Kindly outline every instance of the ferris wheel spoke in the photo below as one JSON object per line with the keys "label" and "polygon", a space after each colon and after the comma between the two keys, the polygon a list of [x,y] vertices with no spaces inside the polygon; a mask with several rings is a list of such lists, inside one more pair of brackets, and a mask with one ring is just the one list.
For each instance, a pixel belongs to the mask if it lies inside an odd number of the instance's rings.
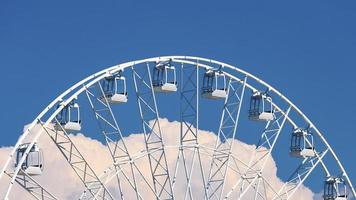
{"label": "ferris wheel spoke", "polygon": [[[24,189],[36,199],[41,200],[57,200],[57,198],[46,189],[31,176],[24,171],[22,170],[20,170],[21,175],[18,174],[16,177],[15,181]],[[6,174],[11,178],[14,176],[12,175],[14,174],[5,172],[5,174]]]}
{"label": "ferris wheel spoke", "polygon": [[[120,166],[116,163],[115,163],[107,169],[99,176],[101,181],[102,179],[104,183],[104,184],[110,182],[113,178],[117,177],[117,174],[121,173],[127,181],[131,187],[131,188],[136,189],[135,193],[138,197],[136,198],[142,200],[144,199],[142,195],[137,190],[137,187],[135,187],[136,183],[136,176],[134,172],[134,168],[135,168],[144,181],[148,186],[151,190],[153,192],[155,191],[154,190],[150,184],[148,182],[144,176],[140,171],[137,166],[135,162],[135,160],[139,159],[145,156],[146,154],[147,153],[143,153],[142,155],[132,157],[132,160],[125,163],[121,163]],[[124,168],[125,165],[130,165],[129,169],[131,174],[132,174],[132,178],[128,177],[126,170]],[[81,199],[86,199],[86,193],[89,191],[85,190],[82,194],[80,198]],[[155,193],[156,197],[159,197],[156,195]]]}
{"label": "ferris wheel spoke", "polygon": [[[264,169],[276,143],[283,128],[286,121],[288,115],[292,107],[289,107],[285,113],[281,113],[283,111],[277,112],[275,108],[274,116],[275,120],[269,122],[264,131],[257,146],[253,159],[257,159],[257,161],[251,160],[252,162],[251,169],[246,172],[247,178],[253,174],[255,176],[252,180],[243,191],[240,195],[240,200],[244,196],[253,183],[255,185],[256,180],[263,176]],[[255,193],[259,191],[258,186],[255,190]]]}
{"label": "ferris wheel spoke", "polygon": [[[268,199],[268,196],[267,191],[271,191],[273,194],[277,194],[277,192],[275,190],[274,185],[273,187],[265,177],[261,176],[257,181],[258,181],[258,183],[254,185],[252,185],[253,190],[255,190],[255,200],[259,199],[260,198],[264,199]],[[263,189],[262,187],[263,193],[259,190],[259,188],[261,184],[262,181]]]}
{"label": "ferris wheel spoke", "polygon": [[276,191],[276,188],[270,183],[269,182],[266,178],[262,176],[261,178],[263,179],[264,183],[264,190],[265,194],[264,194],[267,198],[267,189],[268,187],[273,194],[278,194],[278,191]]}
{"label": "ferris wheel spoke", "polygon": [[[85,159],[72,141],[69,137],[66,131],[55,117],[55,122],[61,130],[56,130],[49,127],[45,127],[41,122],[41,124],[46,133],[47,133],[58,148],[67,161],[78,176],[84,185],[88,190],[93,197],[96,198],[96,195],[101,198],[107,200],[105,199],[113,200],[113,197],[100,180],[92,168]],[[97,191],[101,189],[102,187],[103,189],[100,194],[97,194]]]}
{"label": "ferris wheel spoke", "polygon": [[261,193],[258,189],[260,186],[262,180],[262,182],[265,187],[264,180],[265,179],[261,179],[261,178],[257,180],[256,188],[258,188],[254,190],[256,190],[254,198],[256,200],[259,198],[257,197],[261,197],[262,199],[266,199],[267,197],[266,192],[265,194],[265,190],[263,190],[264,192],[264,194],[261,194]]}
{"label": "ferris wheel spoke", "polygon": [[[230,161],[230,155],[233,148],[233,141],[237,130],[240,113],[242,105],[243,97],[244,96],[247,76],[242,83],[230,79],[229,81],[227,95],[223,109],[219,128],[212,161],[211,161],[209,173],[209,178],[206,186],[209,198],[221,199],[224,191],[225,182],[227,171],[227,167]],[[231,138],[231,142],[227,141]]]}
{"label": "ferris wheel spoke", "polygon": [[[110,167],[110,168],[106,170],[105,170],[103,174],[99,176],[100,180],[102,180],[104,184],[110,182],[115,176],[117,179],[118,174],[122,172],[122,175],[127,179],[129,179],[124,171],[124,169],[122,168],[117,168],[119,167],[115,164],[111,166]],[[99,195],[103,189],[102,187],[98,186],[98,188],[95,196],[94,197],[90,196],[89,197],[85,195],[88,193],[88,189],[85,190],[82,194],[79,199],[83,199],[87,200],[92,199],[96,199],[97,195],[98,197]],[[139,194],[139,199],[142,199],[140,195]],[[94,183],[91,187],[95,185],[95,183]],[[129,184],[131,184],[130,181]],[[133,187],[132,184],[131,187]],[[123,199],[123,197],[120,198]]]}
{"label": "ferris wheel spoke", "polygon": [[[192,199],[193,199],[193,195],[191,185],[191,179],[193,172],[193,168],[195,163],[196,149],[194,148],[191,150],[193,151],[191,159],[187,162],[187,158],[184,151],[182,153],[183,165],[185,169],[186,177],[187,184],[185,192],[184,199],[187,199],[189,194],[189,198]],[[187,163],[191,163],[190,166]]]}
{"label": "ferris wheel spoke", "polygon": [[320,163],[323,158],[327,153],[329,149],[327,149],[317,154],[319,155],[318,156],[310,157],[305,158],[298,167],[293,173],[288,180],[280,189],[276,195],[273,199],[281,198],[282,199],[290,199],[298,189],[304,182],[312,172]]}
{"label": "ferris wheel spoke", "polygon": [[[155,193],[159,199],[173,199],[173,195],[172,184],[170,179],[166,157],[163,143],[161,129],[159,121],[159,115],[154,92],[150,70],[149,63],[146,63],[144,75],[140,75],[139,71],[133,66],[132,67],[133,78],[134,82],[137,99],[137,103],[140,111],[140,115],[143,129],[144,133],[144,137],[149,160],[151,174]],[[152,154],[151,151],[156,151]]]}
{"label": "ferris wheel spoke", "polygon": [[[252,185],[255,185],[255,181],[259,179],[262,175],[264,169],[273,149],[285,123],[291,107],[289,107],[286,112],[274,110],[274,120],[268,121],[266,127],[263,132],[257,145],[253,155],[250,160],[247,170],[240,178],[235,184],[225,198],[228,198],[237,187],[239,187],[239,191],[242,191],[239,195],[239,200],[245,195]],[[258,191],[258,188],[255,190]],[[245,185],[247,181],[247,185]],[[279,116],[276,115],[279,114]]]}
{"label": "ferris wheel spoke", "polygon": [[[205,187],[204,172],[203,172],[198,140],[199,116],[199,70],[198,65],[183,66],[183,62],[180,69],[181,76],[180,87],[180,124],[181,122],[180,131],[180,145],[177,160],[176,158],[175,173],[173,179],[175,184],[176,180],[176,177],[180,167],[180,162],[184,163],[183,164],[183,170],[185,178],[186,184],[186,189],[184,197],[186,199],[193,199],[193,193],[191,184],[194,168],[197,161],[199,171],[200,171],[202,179],[202,184],[203,188]],[[207,197],[206,190],[204,188],[204,192],[206,199]]]}
{"label": "ferris wheel spoke", "polygon": [[[132,159],[128,151],[119,126],[116,118],[111,108],[111,106],[105,94],[102,84],[99,81],[97,85],[99,91],[99,95],[95,95],[95,91],[90,91],[90,88],[86,88],[86,95],[93,112],[98,123],[99,128],[104,136],[105,140],[114,163],[116,163],[116,165],[113,169],[117,170],[121,168],[121,163],[126,163]],[[136,194],[136,198],[139,199],[140,194],[136,184],[136,181],[131,179],[135,179],[133,167],[134,166],[130,165],[131,171],[130,169],[131,174],[129,175],[122,171],[124,178],[131,184],[129,184]],[[119,190],[121,198],[124,199],[120,177],[120,173],[116,173]]]}
{"label": "ferris wheel spoke", "polygon": [[[110,182],[116,175],[118,173],[123,172],[124,177],[128,180],[130,180],[129,179],[124,172],[125,170],[122,166],[126,164],[129,164],[133,166],[138,173],[138,174],[149,188],[154,194],[157,198],[159,198],[158,194],[156,194],[153,187],[142,173],[136,164],[135,161],[146,157],[149,153],[153,153],[157,151],[160,151],[160,149],[156,149],[154,150],[149,152],[145,151],[140,152],[137,154],[132,155],[132,160],[126,163],[122,163],[121,168],[117,170],[113,169],[118,165],[115,163],[107,169],[99,176],[101,180],[105,180],[102,182],[106,183]],[[139,199],[144,199],[141,194],[138,193]],[[84,199],[86,191],[82,195],[80,199]],[[134,184],[130,182],[132,181],[128,181],[131,186],[132,188]],[[136,181],[136,178],[134,177],[133,180]],[[135,175],[132,171],[133,176],[136,176]]]}

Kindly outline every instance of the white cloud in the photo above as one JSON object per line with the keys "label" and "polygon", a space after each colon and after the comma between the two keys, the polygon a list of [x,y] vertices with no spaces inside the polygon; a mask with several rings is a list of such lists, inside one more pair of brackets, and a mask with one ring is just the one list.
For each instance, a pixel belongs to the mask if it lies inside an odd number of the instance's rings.
{"label": "white cloud", "polygon": [[[61,199],[77,199],[84,189],[79,179],[53,143],[47,135],[43,134],[38,141],[39,146],[43,149],[45,157],[45,169],[43,175],[35,178],[56,196]],[[106,169],[111,163],[111,158],[107,147],[98,141],[87,137],[81,134],[70,135],[70,137],[87,160],[97,173],[98,175]],[[172,146],[177,146],[179,143],[179,134],[180,122],[170,122],[166,119],[161,119],[160,122],[165,143],[167,147]],[[246,144],[238,140],[234,140],[234,154],[238,156],[241,161],[248,163],[255,149],[255,146]],[[137,153],[145,149],[143,134],[132,134],[125,138],[125,142],[131,155]],[[277,188],[281,187],[283,183],[277,176],[277,166],[272,158],[267,161],[266,170],[264,176],[270,184]],[[209,147],[213,147],[216,140],[216,135],[208,131],[200,130],[199,135],[199,140],[201,145]],[[192,186],[194,193],[195,199],[202,199],[203,189],[201,182],[201,173],[193,173]],[[183,171],[179,171],[177,181],[174,192],[177,199],[183,199],[185,192],[185,184]],[[176,148],[167,148],[166,153],[167,161],[171,175],[172,176],[178,152]],[[145,177],[150,177],[150,173],[147,156],[135,162]],[[138,187],[143,197],[151,200],[154,196],[142,179],[138,178]],[[201,153],[201,158],[205,176],[207,175],[211,160],[211,155],[206,155],[212,152],[205,152],[202,148]],[[228,176],[224,192],[231,188],[239,177],[232,170],[228,170]],[[313,199],[313,194],[307,187],[301,187],[298,192],[298,197],[294,199],[305,199],[303,200]],[[29,199],[28,194],[17,186],[13,190],[11,199]],[[0,168],[3,165],[12,147],[4,147],[0,149]],[[0,194],[4,194],[7,184],[4,182],[9,180],[4,178],[0,183]],[[133,195],[132,190],[127,182],[123,180],[123,190]],[[108,184],[108,188],[113,189],[116,183],[116,178]],[[251,197],[252,193],[248,192],[245,199]],[[243,170],[241,163],[236,165]],[[192,154],[188,153],[185,155],[189,158]],[[129,168],[125,166],[125,171],[129,172]],[[197,162],[194,169],[198,169],[198,163]],[[112,191],[116,197],[118,192]],[[131,199],[135,196],[131,196],[126,199]],[[266,195],[271,195],[269,191]],[[137,172],[136,177],[140,176]]]}

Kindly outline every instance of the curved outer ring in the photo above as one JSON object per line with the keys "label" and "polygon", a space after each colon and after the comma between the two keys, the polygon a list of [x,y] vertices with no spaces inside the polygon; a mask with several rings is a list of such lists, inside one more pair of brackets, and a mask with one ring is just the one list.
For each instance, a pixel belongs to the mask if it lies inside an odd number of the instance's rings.
{"label": "curved outer ring", "polygon": [[[201,61],[226,67],[253,79],[268,88],[293,108],[315,131],[324,144],[328,149],[337,163],[345,178],[354,196],[356,197],[356,193],[351,181],[343,166],[333,150],[317,127],[312,122],[303,112],[286,97],[284,95],[267,83],[253,75],[243,70],[228,64],[214,60],[205,58],[189,56],[165,56],[161,57],[156,57],[145,59],[128,62],[110,67],[100,71],[82,80],[75,84],[52,101],[35,119],[19,138],[16,144],[10,154],[0,174],[0,179],[1,179],[15,154],[16,150],[23,141],[29,134],[36,124],[40,123],[47,127],[49,124],[60,111],[69,103],[85,90],[86,87],[89,87],[102,79],[109,73],[114,73],[120,70],[123,70],[128,67],[147,62],[156,62],[163,60],[171,59],[176,62],[180,62],[179,59],[186,60],[196,60],[199,66],[204,66],[198,62]],[[49,110],[53,108],[69,94],[74,91],[75,92],[49,117],[44,124],[41,120]],[[6,194],[5,199],[9,196],[12,187],[18,173],[19,173],[21,164],[24,162],[26,156],[23,156],[14,172],[10,185]],[[27,155],[34,144],[42,133],[43,129],[36,134],[29,146],[24,155]],[[330,176],[329,172],[323,167],[328,177]],[[81,89],[80,86],[84,86]]]}

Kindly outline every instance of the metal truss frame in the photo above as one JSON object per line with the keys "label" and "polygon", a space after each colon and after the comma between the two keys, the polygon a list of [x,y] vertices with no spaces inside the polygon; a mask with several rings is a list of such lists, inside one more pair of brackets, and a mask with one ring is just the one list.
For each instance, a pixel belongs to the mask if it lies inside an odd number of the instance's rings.
{"label": "metal truss frame", "polygon": [[[228,198],[230,193],[239,187],[240,193],[239,199],[243,198],[250,187],[256,191],[255,199],[259,198],[266,199],[266,194],[259,192],[259,187],[268,187],[273,190],[276,199],[289,199],[308,177],[319,163],[327,175],[330,175],[327,167],[322,160],[326,153],[330,153],[349,187],[352,194],[356,196],[355,190],[342,164],[322,134],[300,109],[281,93],[262,80],[247,72],[228,64],[209,59],[186,56],[165,56],[129,62],[108,68],[90,76],[75,84],[49,104],[37,117],[21,136],[11,152],[0,174],[0,180],[7,171],[10,163],[13,159],[17,148],[29,135],[37,124],[40,122],[46,132],[52,132],[52,139],[82,181],[87,190],[91,194],[90,198],[103,199],[113,199],[101,181],[90,167],[64,131],[53,132],[48,126],[64,106],[58,107],[52,115],[49,111],[63,99],[67,99],[65,105],[96,83],[103,79],[107,73],[114,73],[125,68],[133,68],[138,65],[168,59],[173,62],[182,63],[181,72],[180,94],[181,100],[181,127],[179,153],[173,178],[170,179],[166,162],[166,173],[162,177],[168,184],[159,186],[153,166],[155,165],[152,161],[160,162],[165,155],[160,153],[165,149],[163,142],[159,145],[155,146],[149,142],[150,138],[146,139],[146,156],[152,158],[153,153],[161,156],[154,156],[155,160],[150,160],[153,186],[144,179],[149,187],[154,193],[157,199],[161,199],[163,193],[171,194],[167,199],[173,199],[173,192],[180,160],[183,162],[187,186],[185,195],[185,199],[193,199],[193,194],[191,190],[191,179],[195,162],[199,162],[206,199],[221,196],[224,192],[224,185],[223,176],[224,168],[236,169],[230,167],[229,160],[235,162],[239,160],[231,154],[229,159],[223,157],[226,162],[219,167],[213,163],[211,168],[216,167],[220,170],[210,169],[208,180],[206,185],[204,173],[201,164],[198,138],[199,118],[199,68],[202,67],[207,69],[212,68],[208,65],[218,65],[253,80],[270,90],[273,95],[279,98],[290,107],[286,112],[280,110],[277,105],[274,106],[276,114],[281,114],[275,118],[282,121],[276,129],[270,128],[271,132],[263,132],[253,160],[247,164],[247,171],[241,175],[241,179],[224,198]],[[275,191],[263,176],[263,170],[266,162],[271,153],[280,133],[277,129],[281,129],[287,119],[294,127],[298,127],[288,115],[290,109],[298,114],[315,133],[326,147],[324,151],[317,153],[315,157],[304,159],[285,185],[279,191]],[[123,151],[120,137],[114,137],[109,140],[113,144],[112,152],[114,165],[109,171],[117,177],[118,183],[122,179],[121,174],[126,174],[121,166],[130,163],[139,172],[134,163],[134,156],[130,158],[126,156],[119,157],[129,152]],[[43,131],[41,131],[31,138],[31,143],[18,163],[19,166],[23,163],[30,150]],[[145,83],[150,83],[154,106],[138,105],[157,112],[156,118],[158,122],[158,112],[150,77],[149,70],[147,65],[149,80]],[[11,182],[5,195],[5,200],[10,193],[12,186],[17,179],[21,167],[17,167],[12,174]],[[195,70],[189,74],[187,82],[183,81],[185,68],[183,64],[192,65]],[[113,121],[107,120],[106,124],[111,124],[113,128],[120,131],[113,117]],[[213,150],[215,158],[214,162],[220,159],[218,152],[219,146]],[[143,122],[145,135],[150,133],[148,124]],[[142,120],[149,113],[140,108]],[[216,187],[211,186],[214,180],[220,180],[221,184]],[[238,81],[243,82],[224,70],[224,74]],[[132,176],[131,187],[138,194],[138,190],[132,182],[136,179]],[[45,115],[51,115],[43,125],[41,121]],[[188,83],[194,88],[190,91],[183,86]],[[254,91],[254,86],[244,83],[246,87]],[[187,159],[188,150],[193,155],[191,160]],[[223,138],[221,132],[219,127],[219,139]],[[186,112],[185,108],[189,108],[193,112]],[[107,175],[101,180],[109,180]],[[141,195],[137,195],[137,199],[143,199]],[[128,174],[125,180],[131,179]],[[219,173],[220,179],[215,177]],[[134,74],[133,78],[139,78]],[[170,190],[164,188],[170,186]],[[160,168],[162,165],[155,164]],[[139,95],[137,96],[140,103]],[[134,174],[131,167],[132,175]]]}
{"label": "metal truss frame", "polygon": [[[186,65],[185,67],[182,62],[180,70],[180,80],[181,78],[180,90],[180,144],[178,156],[176,160],[175,170],[173,180],[173,188],[176,181],[177,175],[181,161],[183,164],[184,173],[186,184],[186,188],[185,192],[184,199],[193,199],[193,194],[191,186],[191,181],[194,167],[196,162],[198,162],[201,175],[202,179],[202,183],[203,187],[205,186],[205,178],[202,166],[201,160],[198,140],[199,122],[199,90],[200,92],[199,83],[199,69],[198,65]],[[187,152],[187,151],[192,150],[192,155],[188,159]],[[205,189],[204,189],[205,197],[207,196]]]}
{"label": "metal truss frame", "polygon": [[[134,167],[135,167],[133,162],[129,162],[132,160],[124,140],[119,126],[116,118],[111,108],[110,104],[106,98],[100,98],[105,96],[102,86],[100,82],[97,83],[97,88],[93,87],[99,91],[99,96],[95,95],[95,91],[90,91],[91,88],[86,88],[86,92],[87,98],[92,109],[96,119],[98,123],[99,128],[105,138],[106,144],[108,148],[114,163],[115,163],[114,168],[116,172],[121,172],[123,177],[127,180],[129,184],[136,194],[136,199],[142,199],[142,197],[138,190],[135,176]],[[116,173],[118,185],[119,190],[121,199],[125,199],[122,189],[120,173]],[[130,164],[130,174],[126,173],[124,170],[120,170],[122,167],[122,165]]]}
{"label": "metal truss frame", "polygon": [[[62,130],[56,130],[48,126],[44,126],[41,122],[42,127],[58,148],[59,150],[75,172],[89,192],[91,196],[95,199],[114,200],[113,196],[111,194],[103,184],[87,161],[85,159],[73,142],[68,135],[68,134],[57,119],[53,122]],[[100,193],[97,192],[100,191]]]}
{"label": "metal truss frame", "polygon": [[[15,180],[20,186],[31,194],[35,199],[40,200],[57,200],[57,198],[51,193],[46,189],[32,177],[28,174],[22,170],[21,171],[21,175],[17,175]],[[6,173],[11,179],[13,176],[12,174],[8,173]]]}
{"label": "metal truss frame", "polygon": [[234,185],[231,190],[225,197],[226,200],[238,186],[238,190],[240,191],[238,199],[242,199],[248,190],[254,185],[255,190],[257,195],[259,190],[260,180],[263,175],[263,171],[276,143],[284,125],[286,121],[289,112],[291,108],[289,107],[285,113],[283,114],[274,108],[274,120],[268,121],[264,130],[261,136],[255,151],[254,151],[249,163],[247,171],[243,173],[239,180]]}
{"label": "metal truss frame", "polygon": [[209,176],[207,184],[207,191],[209,199],[221,199],[223,194],[225,184],[225,180],[227,172],[227,167],[230,161],[230,156],[232,152],[233,146],[233,140],[235,137],[238,125],[245,89],[247,78],[246,76],[242,84],[238,81],[230,79],[228,85],[227,97],[224,104],[218,134],[212,159],[209,172]]}
{"label": "metal truss frame", "polygon": [[[159,114],[154,91],[152,84],[152,79],[150,71],[149,63],[146,64],[145,72],[141,73],[132,65],[132,71],[138,106],[139,106],[140,115],[143,129],[144,133],[144,137],[150,165],[150,169],[153,181],[154,190],[157,195],[157,199],[173,199],[173,191],[166,158],[159,119]],[[149,124],[152,119],[153,123]]]}
{"label": "metal truss frame", "polygon": [[287,200],[291,198],[297,190],[304,182],[307,178],[318,165],[325,155],[327,154],[328,150],[324,150],[316,156],[305,158],[295,171],[293,173],[288,180],[282,187],[278,192],[273,199],[280,199]]}

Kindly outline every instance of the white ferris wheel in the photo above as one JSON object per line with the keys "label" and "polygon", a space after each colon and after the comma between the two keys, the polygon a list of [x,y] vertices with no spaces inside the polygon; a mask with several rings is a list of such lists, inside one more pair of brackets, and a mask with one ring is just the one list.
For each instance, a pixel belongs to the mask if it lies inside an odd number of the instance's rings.
{"label": "white ferris wheel", "polygon": [[[298,189],[308,182],[316,182],[324,188],[319,198],[326,200],[338,200],[355,199],[356,192],[346,171],[328,142],[311,120],[286,97],[266,82],[239,68],[222,62],[198,57],[184,56],[163,56],[128,62],[110,67],[94,74],[78,82],[60,95],[46,107],[26,129],[12,150],[0,174],[1,188],[6,188],[0,198],[6,199],[23,199],[12,192],[14,185],[18,185],[35,199],[59,199],[57,194],[39,180],[51,166],[46,164],[45,158],[51,152],[43,152],[38,140],[41,135],[49,136],[56,148],[62,155],[62,162],[68,163],[85,189],[78,199],[202,199],[298,199]],[[97,134],[104,139],[113,163],[103,172],[95,171],[70,136],[81,131],[88,124],[84,120],[91,117],[96,121],[100,130]],[[132,101],[136,106],[135,114],[139,119],[143,136],[144,148],[137,152],[131,152],[126,140],[127,131],[121,128],[119,119],[125,117],[125,113],[120,112],[120,107]],[[281,185],[276,186],[269,182],[267,163],[278,146],[282,146],[288,156],[293,159],[295,165]],[[160,109],[165,103],[178,108],[176,115],[179,120],[179,131],[175,133],[177,141],[175,145],[166,143],[167,130],[163,130],[160,125]],[[214,145],[206,145],[200,129],[202,125],[201,115],[207,107],[201,107],[201,101],[209,101],[209,106],[217,110],[219,118],[209,117],[209,123],[216,124]],[[255,134],[254,150],[247,159],[242,159],[236,144],[245,122],[249,134]],[[90,108],[85,110],[81,104],[86,101]],[[278,142],[281,137],[288,138],[288,142]],[[138,166],[138,162],[145,163],[144,168]],[[166,152],[175,151],[174,157]],[[318,174],[316,178],[310,178],[313,173]]]}

